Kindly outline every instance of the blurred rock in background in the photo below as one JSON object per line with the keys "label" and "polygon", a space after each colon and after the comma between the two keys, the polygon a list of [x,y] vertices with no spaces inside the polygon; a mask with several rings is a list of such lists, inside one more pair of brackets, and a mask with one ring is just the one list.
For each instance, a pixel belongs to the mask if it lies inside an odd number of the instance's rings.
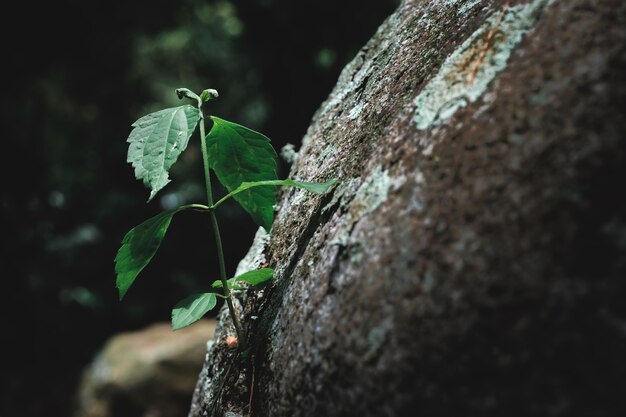
{"label": "blurred rock in background", "polygon": [[215,328],[215,320],[202,320],[189,327],[173,333],[169,323],[154,324],[140,331],[123,333],[112,336],[85,371],[77,395],[77,405],[73,417],[177,417],[185,415],[188,411],[192,393],[205,355],[207,341],[212,339]]}

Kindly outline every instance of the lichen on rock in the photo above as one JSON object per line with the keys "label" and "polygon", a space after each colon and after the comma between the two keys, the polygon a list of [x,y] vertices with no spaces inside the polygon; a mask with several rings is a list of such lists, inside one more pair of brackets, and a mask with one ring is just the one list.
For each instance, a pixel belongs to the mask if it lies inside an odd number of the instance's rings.
{"label": "lichen on rock", "polygon": [[[332,194],[321,196],[281,189],[272,234],[262,253],[277,275],[262,297],[243,298],[242,313],[255,342],[250,344],[254,361],[223,378],[229,363],[223,341],[230,328],[225,324],[218,336],[195,396],[192,417],[201,417],[205,411],[246,413],[250,397],[253,415],[278,417],[361,416],[448,415],[489,415],[560,416],[580,414],[611,415],[624,408],[626,340],[623,336],[626,254],[621,237],[626,207],[618,197],[626,172],[624,103],[626,99],[626,9],[623,0],[480,0],[405,0],[342,73],[333,92],[315,115],[289,176],[307,180],[335,178],[342,180]],[[497,26],[491,45],[484,49],[486,36]],[[228,387],[215,397],[217,381]],[[466,82],[476,67],[475,80]]]}
{"label": "lichen on rock", "polygon": [[[415,107],[414,121],[418,130],[426,130],[443,123],[454,115],[459,109],[477,101],[483,94],[499,72],[505,69],[509,58],[526,33],[532,30],[543,7],[552,2],[548,0],[534,0],[529,3],[512,6],[503,11],[497,10],[492,13],[482,26],[469,36],[445,61],[439,71],[414,100]],[[496,34],[489,45],[484,45],[491,30]],[[484,57],[480,59],[482,50],[486,51]],[[500,14],[504,13],[502,20]]]}
{"label": "lichen on rock", "polygon": [[249,271],[259,268],[265,261],[265,257],[264,252],[269,240],[270,235],[263,227],[259,227],[255,235],[251,246],[246,255],[240,261],[237,266],[235,276],[238,276]]}

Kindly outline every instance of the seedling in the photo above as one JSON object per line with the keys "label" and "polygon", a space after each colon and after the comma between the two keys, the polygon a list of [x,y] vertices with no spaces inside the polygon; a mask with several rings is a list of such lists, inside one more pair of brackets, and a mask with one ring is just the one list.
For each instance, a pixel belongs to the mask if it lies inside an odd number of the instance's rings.
{"label": "seedling", "polygon": [[[115,259],[116,284],[121,300],[142,270],[148,265],[158,249],[175,214],[185,210],[199,211],[209,215],[216,244],[220,273],[220,278],[210,285],[208,292],[191,295],[178,303],[172,311],[172,329],[177,330],[196,322],[216,306],[218,296],[225,299],[237,336],[239,349],[245,350],[245,340],[241,324],[232,302],[234,291],[263,285],[273,277],[272,268],[260,268],[229,279],[226,272],[223,249],[215,209],[226,200],[232,197],[249,213],[253,220],[268,231],[272,226],[276,187],[285,185],[298,187],[316,193],[324,193],[337,181],[331,180],[324,183],[301,182],[290,180],[278,180],[276,170],[276,153],[267,137],[241,125],[213,116],[208,116],[210,123],[209,134],[205,134],[204,104],[218,97],[217,91],[208,88],[198,95],[185,88],[176,89],[179,99],[192,99],[196,105],[186,105],[162,110],[146,115],[135,122],[128,138],[129,146],[127,161],[132,164],[136,178],[140,180],[151,190],[148,202],[170,181],[168,172],[185,148],[198,125],[203,159],[207,204],[190,204],[160,213],[131,229],[125,236]],[[211,169],[228,193],[214,203],[211,184]]]}

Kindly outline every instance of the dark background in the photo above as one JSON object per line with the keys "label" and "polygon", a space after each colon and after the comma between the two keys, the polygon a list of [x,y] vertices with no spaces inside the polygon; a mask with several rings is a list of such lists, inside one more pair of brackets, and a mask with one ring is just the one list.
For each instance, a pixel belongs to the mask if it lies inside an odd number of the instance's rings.
{"label": "dark background", "polygon": [[[130,124],[148,112],[180,104],[173,89],[184,86],[198,92],[207,87],[219,90],[220,99],[210,104],[208,112],[267,133],[277,150],[289,142],[298,146],[314,112],[329,93],[341,70],[398,4],[398,0],[381,0],[365,4],[359,0],[331,1],[248,0],[244,1],[161,0],[121,2],[63,0],[38,4],[23,2],[3,16],[2,152],[0,199],[2,226],[0,269],[2,277],[2,338],[0,416],[69,416],[72,398],[80,373],[106,339],[116,332],[139,329],[155,321],[168,321],[172,305],[187,295],[203,290],[218,274],[217,264],[207,221],[193,212],[178,215],[153,263],[145,271],[120,304],[114,286],[113,260],[122,237],[130,228],[174,203],[204,202],[201,156],[195,139],[172,171],[173,180],[150,205],[144,204],[149,194],[125,161]],[[249,247],[256,226],[232,203],[219,212],[230,273]],[[282,164],[279,177],[286,177],[288,168]]]}

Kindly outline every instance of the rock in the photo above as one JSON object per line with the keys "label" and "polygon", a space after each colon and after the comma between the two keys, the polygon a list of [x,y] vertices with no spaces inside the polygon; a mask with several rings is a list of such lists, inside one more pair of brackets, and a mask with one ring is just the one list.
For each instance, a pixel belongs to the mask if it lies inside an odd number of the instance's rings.
{"label": "rock", "polygon": [[249,362],[238,361],[223,342],[232,330],[224,313],[195,392],[190,417],[223,416],[227,411],[256,417],[437,416],[626,416],[626,223],[626,2],[619,0],[405,0],[342,73],[334,90],[316,113],[289,176],[304,181],[342,180],[332,193],[320,196],[293,189],[282,188],[271,235],[252,252],[276,271],[271,286],[242,299],[242,323],[249,335]]}
{"label": "rock", "polygon": [[205,356],[207,341],[213,338],[215,327],[215,320],[202,320],[189,327],[173,333],[169,323],[158,323],[139,331],[119,334],[111,338],[84,373],[77,395],[77,406],[73,417],[178,417],[185,414],[189,407],[192,392]]}

